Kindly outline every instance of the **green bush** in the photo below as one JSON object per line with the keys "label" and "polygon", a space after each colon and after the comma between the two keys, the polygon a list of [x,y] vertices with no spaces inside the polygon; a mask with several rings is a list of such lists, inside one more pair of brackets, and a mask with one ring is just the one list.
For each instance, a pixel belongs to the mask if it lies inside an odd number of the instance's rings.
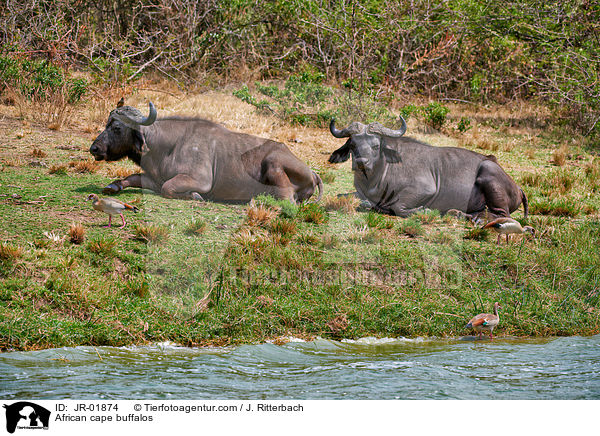
{"label": "green bush", "polygon": [[449,113],[449,109],[445,106],[441,104],[436,102],[432,102],[423,108],[424,119],[426,123],[434,129],[439,130],[443,126],[446,121],[447,114]]}
{"label": "green bush", "polygon": [[0,92],[8,87],[30,100],[45,100],[56,94],[62,92],[69,103],[76,103],[82,99],[88,91],[88,81],[83,78],[70,78],[65,71],[45,60],[33,60],[16,58],[9,56],[0,56]]}

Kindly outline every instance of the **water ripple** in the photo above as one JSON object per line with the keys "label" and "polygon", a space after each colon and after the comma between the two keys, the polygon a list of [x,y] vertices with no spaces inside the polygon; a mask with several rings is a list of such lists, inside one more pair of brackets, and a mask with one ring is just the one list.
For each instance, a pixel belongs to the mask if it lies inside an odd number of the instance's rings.
{"label": "water ripple", "polygon": [[586,338],[578,337],[547,339],[505,339],[490,341],[370,338],[339,342],[320,340],[309,342],[291,342],[284,346],[266,344],[224,348],[192,349],[166,343],[143,347],[79,347],[27,352],[0,353],[0,396],[6,399],[19,398],[56,399],[60,398],[101,399],[135,398],[144,399],[474,399],[478,398],[503,399],[600,399],[600,335]]}

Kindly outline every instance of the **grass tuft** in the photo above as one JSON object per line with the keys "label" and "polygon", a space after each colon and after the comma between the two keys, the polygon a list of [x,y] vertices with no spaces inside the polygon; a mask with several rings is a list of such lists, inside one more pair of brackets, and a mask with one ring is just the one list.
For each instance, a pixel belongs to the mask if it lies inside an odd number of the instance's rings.
{"label": "grass tuft", "polygon": [[189,221],[185,227],[184,233],[188,235],[194,236],[198,236],[205,232],[208,226],[206,221],[202,220],[197,220],[194,218],[190,221]]}
{"label": "grass tuft", "polygon": [[298,230],[298,227],[295,221],[290,220],[283,218],[277,218],[271,222],[269,228],[272,233],[278,234],[284,236],[292,236],[296,234]]}
{"label": "grass tuft", "polygon": [[336,176],[334,172],[330,170],[323,170],[318,172],[319,175],[323,183],[328,184],[332,184],[335,182]]}
{"label": "grass tuft", "polygon": [[88,242],[87,249],[91,252],[98,255],[107,256],[114,256],[115,253],[114,250],[117,245],[117,241],[113,238],[109,236],[98,236]]}
{"label": "grass tuft", "polygon": [[552,155],[550,162],[554,165],[562,167],[566,164],[568,148],[565,146],[561,146],[561,147],[553,152]]}
{"label": "grass tuft", "polygon": [[23,253],[23,249],[21,247],[17,246],[7,243],[0,243],[0,261],[12,262],[21,257]]}
{"label": "grass tuft", "polygon": [[573,200],[563,196],[551,199],[541,198],[533,199],[530,204],[530,213],[535,214],[555,216],[572,217],[578,216],[581,211],[581,206]]}
{"label": "grass tuft", "polygon": [[385,229],[391,229],[394,225],[394,221],[390,218],[382,214],[373,211],[369,211],[365,216],[365,222],[368,228]]}
{"label": "grass tuft", "polygon": [[415,238],[424,234],[424,231],[422,223],[418,217],[413,216],[406,218],[398,223],[398,229],[400,233],[408,236],[412,238]]}
{"label": "grass tuft", "polygon": [[41,158],[45,158],[47,155],[47,153],[36,147],[34,147],[31,152],[30,154],[32,157]]}
{"label": "grass tuft", "polygon": [[475,227],[475,228],[468,229],[463,235],[463,239],[470,240],[481,241],[486,241],[489,235],[489,231],[487,229],[483,229],[479,227]]}
{"label": "grass tuft", "polygon": [[98,163],[93,160],[80,160],[78,161],[71,161],[68,166],[72,168],[78,173],[84,174],[89,173],[96,173],[99,167]]}
{"label": "grass tuft", "polygon": [[51,165],[49,168],[48,173],[51,174],[62,175],[66,175],[67,173],[67,165],[63,164],[60,164],[56,165]]}
{"label": "grass tuft", "polygon": [[70,242],[74,244],[79,245],[83,243],[85,239],[85,230],[84,226],[80,223],[71,223],[68,233]]}
{"label": "grass tuft", "polygon": [[279,215],[280,209],[258,203],[253,200],[250,204],[247,210],[247,214],[246,223],[250,226],[264,226]]}
{"label": "grass tuft", "polygon": [[301,206],[300,209],[299,214],[304,222],[307,222],[316,224],[320,224],[324,223],[328,221],[328,217],[327,213],[324,208],[319,205],[315,203],[308,203]]}
{"label": "grass tuft", "polygon": [[169,235],[169,229],[163,225],[153,224],[137,224],[134,228],[135,237],[139,240],[147,243],[149,242],[157,244],[164,243],[168,239]]}
{"label": "grass tuft", "polygon": [[352,195],[343,195],[339,196],[329,196],[325,197],[323,203],[325,210],[330,211],[339,211],[344,213],[351,214],[355,213],[360,204],[360,200],[356,196]]}

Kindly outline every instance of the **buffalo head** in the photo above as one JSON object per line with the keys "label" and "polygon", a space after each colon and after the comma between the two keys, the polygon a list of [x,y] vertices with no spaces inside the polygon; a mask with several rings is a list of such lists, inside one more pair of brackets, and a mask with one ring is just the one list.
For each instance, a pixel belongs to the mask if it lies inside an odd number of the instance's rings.
{"label": "buffalo head", "polygon": [[130,106],[124,106],[120,103],[110,114],[104,131],[96,138],[90,148],[90,152],[94,157],[98,161],[102,160],[113,161],[128,157],[135,161],[138,161],[144,144],[144,140],[141,130],[141,126],[149,126],[156,120],[157,112],[153,104],[149,101],[149,113],[148,117],[144,117],[140,111]]}
{"label": "buffalo head", "polygon": [[335,120],[331,119],[330,130],[333,136],[337,138],[348,138],[345,144],[340,148],[332,153],[329,159],[329,163],[338,163],[346,161],[352,154],[352,171],[358,170],[366,174],[372,172],[376,165],[384,159],[388,162],[393,163],[399,162],[399,157],[396,151],[387,147],[386,138],[397,138],[402,136],[406,131],[407,127],[404,120],[401,116],[402,126],[399,130],[394,130],[384,127],[378,123],[372,123],[367,125],[357,122],[353,123],[348,127],[339,131],[335,126]]}

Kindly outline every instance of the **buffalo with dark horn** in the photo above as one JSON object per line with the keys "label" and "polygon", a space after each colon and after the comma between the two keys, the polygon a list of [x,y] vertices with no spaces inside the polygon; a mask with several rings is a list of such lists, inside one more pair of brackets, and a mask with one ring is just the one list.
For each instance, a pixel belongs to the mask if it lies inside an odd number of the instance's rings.
{"label": "buffalo with dark horn", "polygon": [[334,118],[330,124],[330,132],[337,138],[348,138],[344,145],[332,153],[329,159],[330,163],[344,162],[352,155],[352,167],[357,195],[374,209],[384,213],[405,217],[425,209],[434,209],[444,213],[452,209],[460,211],[475,219],[479,218],[487,209],[492,216],[508,216],[523,203],[525,218],[528,213],[527,196],[499,165],[494,156],[487,156],[465,149],[453,147],[435,147],[411,138],[403,136],[407,128],[404,119],[400,118],[402,126],[397,130],[388,129],[377,123],[366,125],[356,122],[341,130],[336,128]]}
{"label": "buffalo with dark horn", "polygon": [[324,186],[319,176],[295,156],[284,144],[246,134],[233,132],[213,122],[198,118],[169,117],[157,119],[157,110],[150,101],[149,114],[146,118],[135,108],[128,106],[119,106],[110,113],[105,129],[96,139],[90,148],[90,153],[98,160],[114,161],[128,157],[140,166],[144,172],[110,183],[103,192],[112,194],[128,187],[147,188],[169,198],[245,202],[260,194],[269,194],[277,198],[299,202],[309,199],[318,187],[320,200]]}

